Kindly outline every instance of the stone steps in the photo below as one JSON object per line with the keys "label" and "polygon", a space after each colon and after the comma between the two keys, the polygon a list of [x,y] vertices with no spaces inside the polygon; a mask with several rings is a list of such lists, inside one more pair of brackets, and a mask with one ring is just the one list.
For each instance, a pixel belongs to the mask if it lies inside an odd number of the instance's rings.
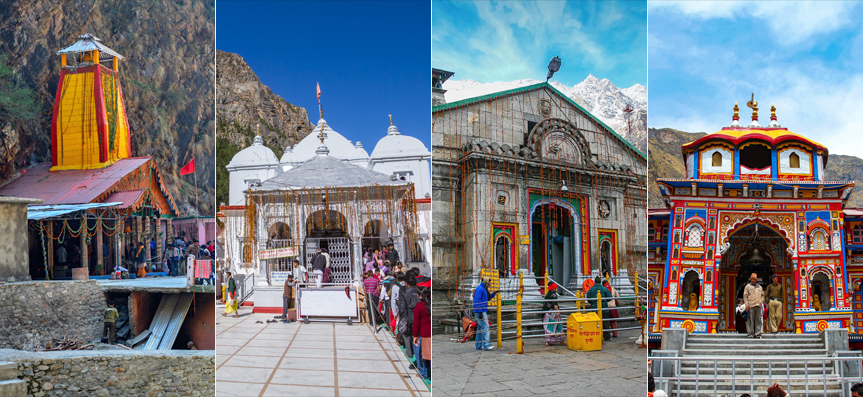
{"label": "stone steps", "polygon": [[[686,334],[685,344],[679,354],[684,360],[679,361],[677,372],[682,380],[670,381],[666,386],[669,396],[714,396],[738,396],[753,389],[752,395],[763,395],[772,383],[777,383],[787,392],[797,395],[825,396],[843,396],[843,385],[837,371],[839,364],[835,361],[829,361],[828,348],[821,335],[803,334],[764,334],[762,339],[750,339],[744,335],[731,333],[727,334]],[[779,361],[748,361],[748,359],[774,358]],[[714,377],[727,378],[734,376],[733,381],[729,379],[713,381]],[[784,358],[796,360],[787,363]],[[807,361],[799,359],[812,359]]]}
{"label": "stone steps", "polygon": [[771,355],[794,356],[816,356],[825,357],[828,351],[824,348],[818,349],[778,349],[764,348],[760,349],[750,347],[746,348],[724,350],[714,349],[692,349],[688,348],[684,349],[681,355],[683,357],[705,357],[728,356],[738,356],[742,359],[753,357],[761,357]]}
{"label": "stone steps", "polygon": [[13,362],[0,362],[0,396],[9,397],[23,397],[27,395],[27,383],[18,378],[18,371],[17,364]]}

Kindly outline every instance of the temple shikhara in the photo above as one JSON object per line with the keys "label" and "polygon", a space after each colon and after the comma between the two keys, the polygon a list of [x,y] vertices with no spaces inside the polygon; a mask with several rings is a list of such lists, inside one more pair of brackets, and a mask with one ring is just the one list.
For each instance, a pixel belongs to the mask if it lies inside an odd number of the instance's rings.
{"label": "temple shikhara", "polygon": [[766,287],[776,275],[782,287],[780,332],[801,333],[819,333],[827,329],[845,329],[852,333],[863,331],[863,315],[859,287],[863,272],[863,257],[859,253],[863,239],[863,212],[846,206],[854,188],[854,181],[826,181],[824,171],[828,161],[828,148],[779,125],[773,106],[768,126],[761,126],[758,117],[758,104],[754,99],[747,104],[752,110],[752,120],[746,127],[740,123],[736,103],[731,125],[682,146],[682,156],[686,166],[686,177],[681,179],[657,179],[665,208],[651,208],[648,213],[649,267],[651,286],[650,315],[651,342],[657,342],[656,334],[670,328],[682,328],[691,333],[713,333],[734,332],[736,328],[735,306],[752,274],[756,274],[759,284]]}
{"label": "temple shikhara", "polygon": [[[120,62],[124,57],[102,43],[100,39],[88,33],[78,37],[78,41],[58,51],[61,68],[51,123],[51,162],[38,163],[7,184],[0,187],[0,196],[40,199],[45,201],[41,206],[31,205],[28,211],[30,227],[30,279],[52,279],[70,277],[72,268],[86,268],[89,274],[109,274],[116,264],[122,266],[123,249],[130,243],[157,241],[159,254],[166,241],[172,239],[172,220],[179,215],[179,210],[164,181],[158,166],[152,157],[133,157],[131,147],[131,131],[127,120],[119,69]],[[55,252],[62,243],[70,261],[60,263]],[[147,249],[147,260],[151,262],[150,253]]]}

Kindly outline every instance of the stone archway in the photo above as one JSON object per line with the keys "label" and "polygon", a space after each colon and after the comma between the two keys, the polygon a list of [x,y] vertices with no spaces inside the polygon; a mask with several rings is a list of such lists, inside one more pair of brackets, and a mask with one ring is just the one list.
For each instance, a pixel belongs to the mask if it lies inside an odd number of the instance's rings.
{"label": "stone archway", "polygon": [[[557,197],[547,197],[534,202],[529,212],[530,220],[529,224],[530,246],[530,263],[536,276],[543,277],[546,273],[541,270],[549,266],[552,280],[564,286],[568,285],[573,268],[580,268],[581,226],[578,220],[575,207],[570,203]],[[549,211],[561,211],[566,212],[566,219],[569,224],[564,228],[568,230],[568,236],[563,233],[554,236],[549,233],[550,228],[546,219],[537,219],[543,208]],[[542,233],[542,241],[538,241],[534,233],[542,230],[534,230],[534,222],[538,225],[546,225],[547,230]],[[554,249],[553,244],[559,244],[559,254]],[[555,239],[562,240],[556,243]]]}

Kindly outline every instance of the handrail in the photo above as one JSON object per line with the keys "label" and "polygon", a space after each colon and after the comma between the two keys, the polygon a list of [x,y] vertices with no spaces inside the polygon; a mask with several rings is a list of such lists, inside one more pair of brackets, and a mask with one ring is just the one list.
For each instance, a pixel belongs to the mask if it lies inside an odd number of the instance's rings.
{"label": "handrail", "polygon": [[[239,295],[240,297],[238,304],[241,304],[247,300],[254,293],[255,281],[254,282],[255,276],[254,272],[249,274],[248,273],[246,279],[245,277],[240,287],[241,291]],[[249,283],[251,286],[249,287]]]}
{"label": "handrail", "polygon": [[[682,382],[696,382],[696,395],[700,391],[699,382],[708,383],[706,390],[713,390],[712,396],[716,396],[718,382],[731,382],[731,394],[746,390],[739,389],[738,381],[748,381],[749,392],[754,395],[756,383],[767,386],[777,381],[785,381],[785,390],[794,389],[794,395],[810,395],[810,382],[820,381],[820,390],[813,390],[827,395],[827,382],[838,382],[842,389],[842,396],[849,396],[849,386],[854,383],[863,381],[863,372],[860,365],[861,356],[834,356],[830,357],[796,356],[780,356],[743,358],[737,357],[668,357],[652,356],[648,359],[653,361],[652,369],[659,369],[652,374],[661,388],[669,394],[667,388],[670,381],[675,383],[676,395],[680,395]],[[695,374],[683,374],[680,367],[684,361],[690,363],[695,361]],[[719,364],[731,364],[730,368],[726,367],[722,371],[730,371],[730,375],[719,375]],[[672,366],[673,376],[664,376],[667,362]],[[804,382],[805,388],[801,391],[799,384],[792,385],[791,380]],[[791,363],[803,363],[802,368],[791,368]],[[755,368],[755,364],[767,363],[767,368]],[[803,375],[791,375],[792,370],[803,371]],[[702,362],[712,363],[714,367],[701,367]],[[846,369],[857,373],[851,376],[846,376]],[[810,376],[810,368],[821,371]],[[766,375],[760,374],[756,375],[756,370],[767,371]],[[746,373],[738,376],[737,371],[746,369]],[[785,374],[775,373],[776,370],[785,370]],[[702,374],[702,370],[709,370],[713,373]],[[813,362],[821,365],[812,366]],[[828,369],[832,372],[828,377]],[[850,367],[856,363],[856,368]],[[713,379],[708,381],[705,377]]]}

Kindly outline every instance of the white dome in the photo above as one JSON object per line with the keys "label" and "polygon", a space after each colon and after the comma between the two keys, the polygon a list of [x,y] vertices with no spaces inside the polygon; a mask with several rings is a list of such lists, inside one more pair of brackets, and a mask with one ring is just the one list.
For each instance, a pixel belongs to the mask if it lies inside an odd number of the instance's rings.
{"label": "white dome", "polygon": [[263,141],[260,135],[257,135],[254,140],[252,145],[242,150],[235,155],[227,166],[229,168],[253,166],[267,166],[278,165],[278,159],[272,150],[263,145]]}
{"label": "white dome", "polygon": [[370,157],[376,159],[391,157],[426,156],[430,155],[429,151],[419,139],[405,135],[401,135],[396,126],[392,125],[387,129],[387,135],[377,143]]}
{"label": "white dome", "polygon": [[289,147],[286,147],[282,156],[280,160],[280,164],[292,163],[296,163],[297,161],[291,146],[287,146]]}
{"label": "white dome", "polygon": [[281,160],[281,165],[298,165],[316,156],[316,151],[321,145],[319,135],[322,125],[325,138],[325,144],[329,151],[329,156],[344,160],[362,160],[367,161],[369,156],[360,143],[358,148],[342,135],[332,129],[324,119],[320,119],[313,131],[292,148],[290,155],[287,149]]}
{"label": "white dome", "polygon": [[364,149],[362,144],[360,141],[356,141],[358,142],[354,145],[354,155],[353,159],[364,159],[368,160],[369,156],[368,152]]}

